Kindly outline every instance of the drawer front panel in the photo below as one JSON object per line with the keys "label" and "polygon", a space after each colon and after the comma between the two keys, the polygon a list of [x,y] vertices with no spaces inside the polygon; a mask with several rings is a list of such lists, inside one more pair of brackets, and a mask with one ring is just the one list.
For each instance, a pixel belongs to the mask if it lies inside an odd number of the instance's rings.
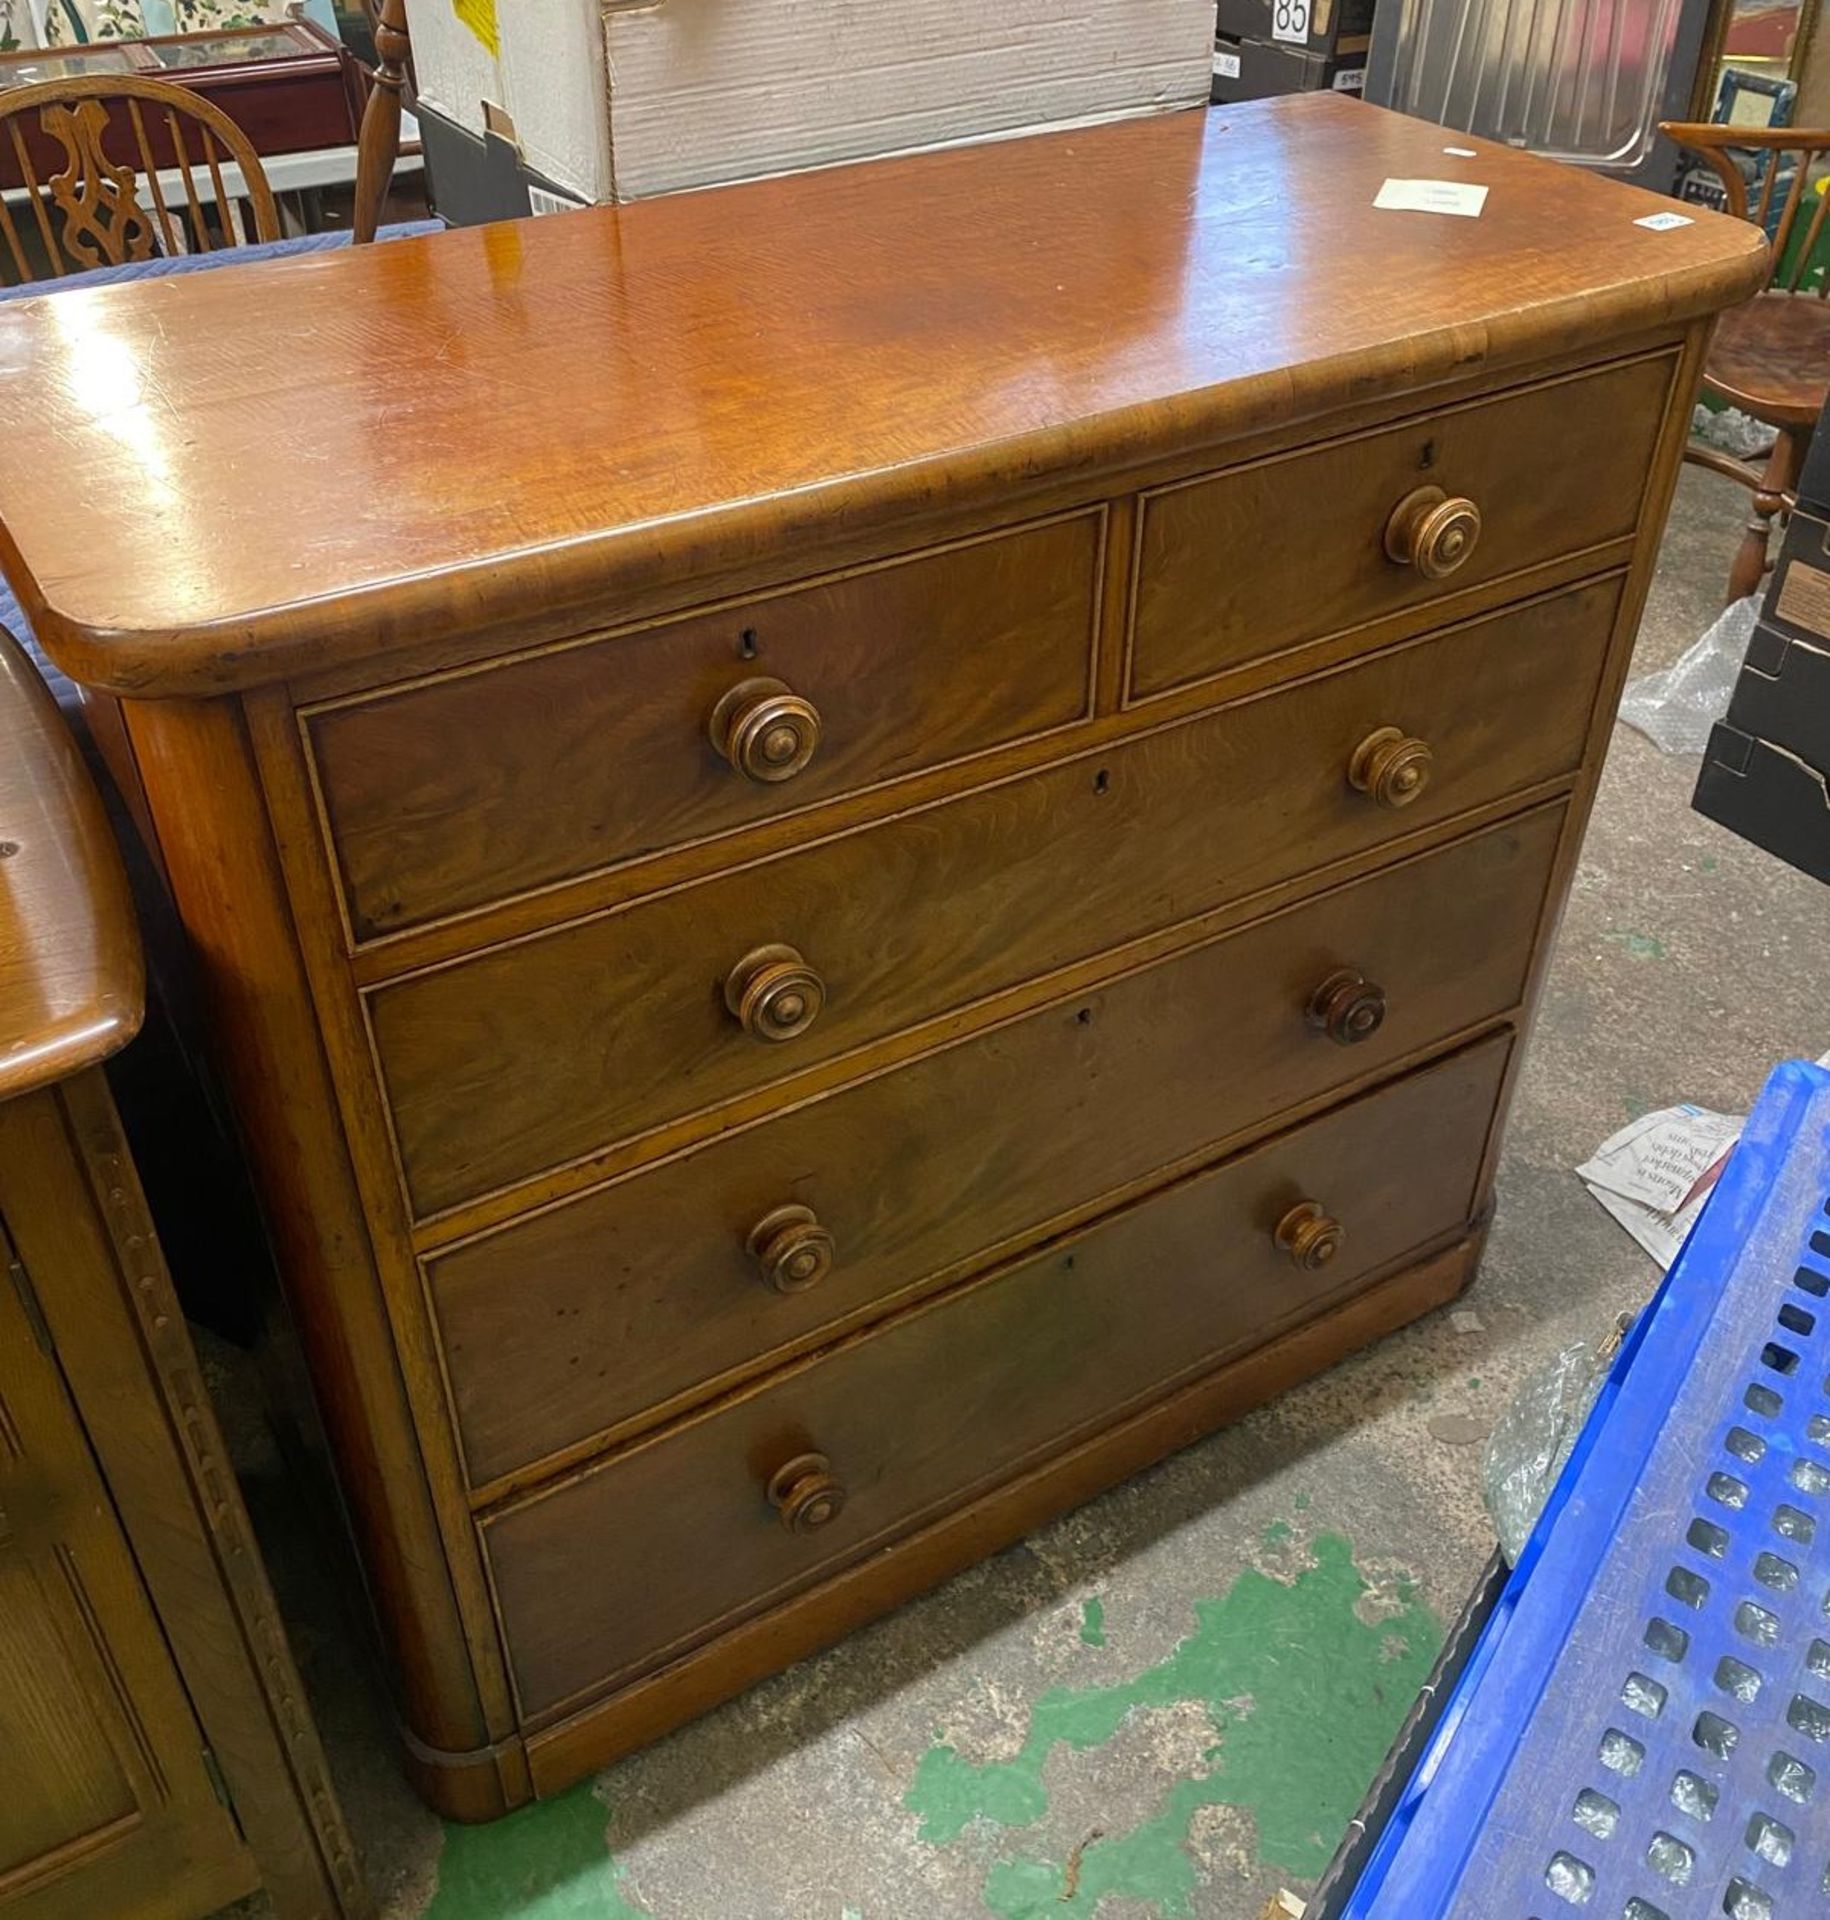
{"label": "drawer front panel", "polygon": [[[1055,1220],[1295,1105],[1518,1005],[1564,813],[1556,804],[749,1129],[429,1260],[428,1276],[471,1481],[482,1486],[838,1323],[960,1263],[1038,1236]],[[1321,1021],[1331,1010],[1340,1034],[1378,1007],[1383,1023],[1360,1040],[1332,1038]],[[788,1206],[807,1208],[810,1220],[781,1218]],[[1311,1006],[1333,981],[1334,1001]]]}
{"label": "drawer front panel", "polygon": [[[1379,848],[1400,834],[1576,768],[1616,606],[1618,583],[1605,580],[1346,669],[895,820],[370,990],[368,1005],[412,1203],[422,1217],[782,1078],[800,1069],[1341,857]],[[785,943],[824,981],[825,1005],[804,1033],[780,1043],[754,1037],[732,1016],[722,989],[750,955]],[[1408,807],[1391,811],[1351,785],[1345,772],[1363,740],[1390,725],[1433,743],[1433,777]]]}
{"label": "drawer front panel", "polygon": [[[309,712],[305,724],[353,930],[370,938],[729,830],[1073,722],[1088,711],[1105,514],[1099,509],[620,636],[560,647]],[[735,759],[713,742],[714,713]]]}
{"label": "drawer front panel", "polygon": [[[1634,532],[1676,359],[1663,355],[1418,419],[1318,450],[1277,458],[1147,495],[1142,505],[1130,677],[1131,696],[1144,697]],[[1388,555],[1384,536],[1395,509],[1424,486],[1476,504],[1482,524],[1470,554],[1440,579]]]}
{"label": "drawer front panel", "polygon": [[[1509,1042],[1503,1035],[1200,1175],[980,1286],[934,1303],[485,1521],[481,1527],[523,1715],[536,1720],[638,1670],[913,1525],[1270,1335],[1468,1221]],[[846,1500],[830,1524],[797,1534],[772,1507],[766,1489],[813,1497],[809,1468],[783,1478],[781,1468],[810,1454],[823,1455]],[[1334,1259],[1304,1271],[1273,1239],[1278,1223],[1307,1200],[1321,1203],[1346,1231]]]}

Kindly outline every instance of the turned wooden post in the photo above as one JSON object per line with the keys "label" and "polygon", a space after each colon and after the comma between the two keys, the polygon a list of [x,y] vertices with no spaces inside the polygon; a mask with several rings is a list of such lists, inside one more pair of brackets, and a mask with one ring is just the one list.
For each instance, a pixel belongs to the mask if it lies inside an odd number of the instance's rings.
{"label": "turned wooden post", "polygon": [[410,47],[405,0],[380,0],[375,9],[374,32],[377,61],[359,135],[352,243],[366,244],[374,240],[398,155],[401,113]]}

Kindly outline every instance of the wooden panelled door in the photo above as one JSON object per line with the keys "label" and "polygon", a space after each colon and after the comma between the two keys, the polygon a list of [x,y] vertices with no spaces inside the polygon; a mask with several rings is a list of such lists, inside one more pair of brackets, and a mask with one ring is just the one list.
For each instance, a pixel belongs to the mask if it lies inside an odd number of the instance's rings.
{"label": "wooden panelled door", "polygon": [[214,1783],[203,1738],[42,1325],[27,1279],[0,1224],[0,1499],[0,1876],[0,1903],[11,1920],[93,1920],[100,1915],[170,1911],[205,1912],[244,1893],[259,1877]]}

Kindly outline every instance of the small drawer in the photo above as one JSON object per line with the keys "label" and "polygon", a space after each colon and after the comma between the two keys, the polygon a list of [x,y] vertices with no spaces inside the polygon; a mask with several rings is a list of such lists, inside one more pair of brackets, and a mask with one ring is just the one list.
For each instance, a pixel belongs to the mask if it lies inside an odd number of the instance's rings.
{"label": "small drawer", "polygon": [[575,641],[303,711],[303,723],[353,931],[359,942],[722,833],[1072,723],[1088,711],[1105,514],[1098,508],[630,632]]}
{"label": "small drawer", "polygon": [[522,1716],[535,1722],[558,1714],[916,1526],[1285,1328],[1468,1225],[1510,1040],[1502,1035],[1189,1180],[967,1291],[944,1297],[486,1518],[480,1528]]}
{"label": "small drawer", "polygon": [[756,1126],[428,1259],[425,1270],[470,1481],[480,1487],[825,1332],[960,1264],[1040,1239],[1054,1223],[1270,1117],[1508,1012],[1519,1003],[1565,811],[1557,803]]}
{"label": "small drawer", "polygon": [[1142,498],[1129,674],[1129,697],[1147,697],[1631,534],[1636,527],[1676,358],[1662,354],[1476,402],[1311,450],[1295,452],[1151,492]]}
{"label": "small drawer", "polygon": [[1352,856],[1578,767],[1617,604],[1618,582],[1603,581],[949,801],[370,989],[365,998],[411,1202],[422,1219],[763,1086],[1348,855]]}

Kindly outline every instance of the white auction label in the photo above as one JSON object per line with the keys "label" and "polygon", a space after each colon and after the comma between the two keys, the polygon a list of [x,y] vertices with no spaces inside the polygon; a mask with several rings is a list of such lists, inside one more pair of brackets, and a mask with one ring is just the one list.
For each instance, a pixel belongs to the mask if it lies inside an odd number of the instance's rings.
{"label": "white auction label", "polygon": [[1340,72],[1334,78],[1331,84],[1334,91],[1358,93],[1363,91],[1365,82],[1365,68],[1355,68]]}
{"label": "white auction label", "polygon": [[1213,73],[1225,78],[1236,79],[1240,77],[1241,67],[1241,58],[1236,52],[1216,51],[1213,60]]}
{"label": "white auction label", "polygon": [[1311,0],[1274,0],[1272,24],[1272,36],[1274,40],[1289,43],[1306,44],[1309,35],[1311,14]]}
{"label": "white auction label", "polygon": [[1673,212],[1662,212],[1640,217],[1633,221],[1635,225],[1655,231],[1667,231],[1695,224],[1691,217]]}
{"label": "white auction label", "polygon": [[1376,209],[1422,211],[1466,217],[1479,217],[1489,190],[1485,185],[1440,180],[1388,178],[1379,190],[1373,203]]}

